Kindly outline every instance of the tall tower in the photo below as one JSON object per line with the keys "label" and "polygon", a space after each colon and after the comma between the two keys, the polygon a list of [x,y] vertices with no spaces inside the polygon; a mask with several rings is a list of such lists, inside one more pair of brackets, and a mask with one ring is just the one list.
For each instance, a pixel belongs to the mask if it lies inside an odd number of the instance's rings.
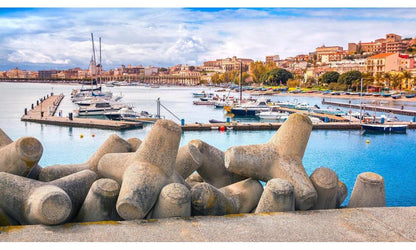
{"label": "tall tower", "polygon": [[89,69],[89,73],[91,77],[96,76],[97,74],[97,66],[95,64],[93,57],[92,57],[90,61]]}

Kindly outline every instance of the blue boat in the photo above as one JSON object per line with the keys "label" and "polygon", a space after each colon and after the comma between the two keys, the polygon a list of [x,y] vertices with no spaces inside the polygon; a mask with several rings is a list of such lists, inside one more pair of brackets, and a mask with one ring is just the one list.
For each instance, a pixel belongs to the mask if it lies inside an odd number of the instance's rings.
{"label": "blue boat", "polygon": [[401,98],[401,94],[397,94],[396,95],[392,95],[390,96],[394,99],[400,99]]}
{"label": "blue boat", "polygon": [[408,98],[414,98],[416,95],[416,94],[409,94],[404,97]]}
{"label": "blue boat", "polygon": [[377,133],[406,133],[407,125],[402,125],[394,124],[396,125],[390,124],[361,124],[362,128],[366,131],[364,132]]}

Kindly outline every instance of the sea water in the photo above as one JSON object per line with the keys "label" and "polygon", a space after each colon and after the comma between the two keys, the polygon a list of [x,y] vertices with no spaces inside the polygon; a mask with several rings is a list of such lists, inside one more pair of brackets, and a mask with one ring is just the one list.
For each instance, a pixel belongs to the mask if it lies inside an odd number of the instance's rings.
{"label": "sea water", "polygon": [[[309,176],[317,167],[329,167],[337,173],[340,180],[347,185],[349,194],[343,205],[347,204],[353,187],[358,174],[369,171],[377,173],[384,177],[386,190],[386,206],[416,206],[416,173],[415,169],[416,155],[416,131],[409,129],[406,134],[364,134],[360,131],[312,130],[303,160],[306,171]],[[59,85],[32,83],[0,83],[0,127],[14,140],[24,136],[32,136],[36,138],[42,143],[44,151],[39,164],[45,166],[56,164],[81,163],[86,161],[113,132],[125,139],[132,137],[143,139],[150,130],[152,125],[148,125],[141,129],[118,131],[83,128],[73,128],[19,121],[26,107],[30,110],[30,105],[40,98],[52,92],[56,94],[63,93],[65,96],[59,108],[65,117],[77,107],[70,100],[70,92],[81,85]],[[162,104],[178,117],[188,123],[202,122],[207,123],[209,119],[226,120],[225,111],[209,106],[198,106],[192,104],[192,92],[214,92],[214,89],[202,88],[167,87],[154,88],[138,87],[116,87],[106,89],[112,91],[115,96],[122,93],[123,97],[122,101],[135,106],[136,111],[146,110],[151,113],[156,113],[156,99],[160,98]],[[276,131],[228,131],[222,132],[214,130],[212,131],[191,131],[183,132],[180,144],[184,145],[193,139],[200,139],[222,150],[226,149],[232,146],[266,143]],[[307,102],[311,105],[320,105],[322,99],[312,97],[266,96],[274,101],[290,101]],[[179,123],[178,119],[162,108],[161,114]],[[413,105],[403,102],[387,103],[394,107],[398,105]],[[220,96],[229,92],[219,92]],[[237,97],[239,93],[230,93]],[[404,120],[412,118],[403,116]]]}

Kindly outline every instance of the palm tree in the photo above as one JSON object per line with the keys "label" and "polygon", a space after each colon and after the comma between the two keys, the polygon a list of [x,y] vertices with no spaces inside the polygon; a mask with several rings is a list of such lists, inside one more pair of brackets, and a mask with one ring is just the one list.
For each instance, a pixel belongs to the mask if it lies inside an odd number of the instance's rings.
{"label": "palm tree", "polygon": [[409,87],[409,80],[412,79],[412,76],[409,71],[402,71],[402,76],[405,81],[406,87],[407,90]]}
{"label": "palm tree", "polygon": [[387,72],[382,75],[383,77],[384,82],[385,80],[385,86],[387,85],[390,90],[391,85],[390,87],[391,82],[390,84],[391,76],[392,75],[388,72]]}
{"label": "palm tree", "polygon": [[390,77],[393,84],[393,88],[397,88],[398,85],[399,87],[400,91],[402,87],[401,83],[402,77],[400,74],[393,74],[395,75],[391,75],[391,77]]}
{"label": "palm tree", "polygon": [[379,85],[381,80],[383,79],[383,77],[382,73],[378,72],[377,72],[374,77],[375,80],[377,85]]}

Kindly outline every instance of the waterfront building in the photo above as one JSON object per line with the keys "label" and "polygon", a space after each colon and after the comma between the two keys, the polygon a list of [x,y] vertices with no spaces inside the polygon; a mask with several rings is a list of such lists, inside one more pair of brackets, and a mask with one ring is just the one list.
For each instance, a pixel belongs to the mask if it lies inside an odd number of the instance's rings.
{"label": "waterfront building", "polygon": [[205,61],[203,64],[203,70],[206,71],[213,71],[221,73],[228,72],[226,71],[239,70],[240,68],[240,62],[242,62],[243,67],[243,71],[247,72],[251,63],[255,61],[254,60],[245,58],[238,58],[235,56],[231,57],[233,58],[218,59],[215,61]]}
{"label": "waterfront building", "polygon": [[384,73],[392,71],[401,71],[414,68],[415,63],[413,58],[411,58],[407,55],[401,55],[398,53],[382,53],[367,58],[367,63],[366,67],[368,72],[374,75],[378,73]]}
{"label": "waterfront building", "polygon": [[333,61],[329,63],[329,67],[335,71],[336,71],[341,74],[350,71],[357,71],[364,72],[366,71],[367,61],[366,59],[357,59],[353,60],[345,60]]}
{"label": "waterfront building", "polygon": [[397,53],[381,53],[367,58],[367,71],[372,74],[375,75],[378,73],[383,73],[388,72],[394,70],[398,70],[399,58],[399,54]]}
{"label": "waterfront building", "polygon": [[388,33],[385,38],[376,39],[375,41],[362,43],[361,40],[358,44],[352,43],[348,43],[348,53],[368,53],[372,54],[387,53],[404,53],[411,44],[412,39],[404,39],[399,35],[391,33]]}
{"label": "waterfront building", "polygon": [[316,51],[317,61],[322,62],[322,56],[326,57],[324,59],[325,61],[329,61],[330,59],[330,55],[335,58],[335,57],[338,58],[338,55],[335,55],[335,54],[344,52],[343,47],[339,46],[330,46],[328,47],[324,45],[323,45],[320,47],[316,48]]}
{"label": "waterfront building", "polygon": [[266,61],[265,59],[266,64],[270,62],[276,62],[280,60],[280,56],[278,55],[273,55],[269,56],[266,56]]}
{"label": "waterfront building", "polygon": [[54,75],[58,73],[60,71],[56,70],[39,70],[38,73],[38,78],[43,79],[47,79],[52,78],[52,75]]}
{"label": "waterfront building", "polygon": [[305,62],[309,60],[309,55],[303,54],[299,54],[301,55],[297,55],[295,58],[296,61],[299,62]]}

